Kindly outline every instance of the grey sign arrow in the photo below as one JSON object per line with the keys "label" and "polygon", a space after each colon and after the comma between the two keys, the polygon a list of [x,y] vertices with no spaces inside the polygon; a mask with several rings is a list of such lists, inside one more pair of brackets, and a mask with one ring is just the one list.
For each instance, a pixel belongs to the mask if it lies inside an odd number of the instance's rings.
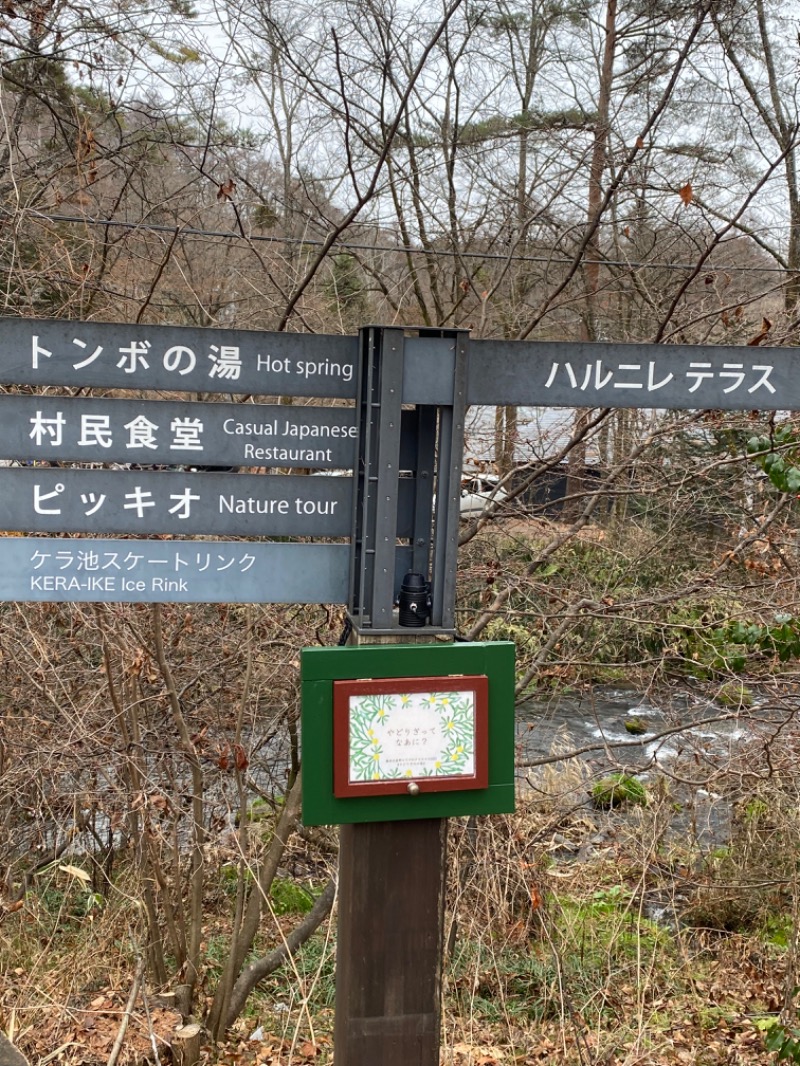
{"label": "grey sign arrow", "polygon": [[216,393],[354,398],[358,346],[357,338],[334,335],[297,334],[200,328],[5,318],[0,319],[0,382],[5,384],[81,386]]}
{"label": "grey sign arrow", "polygon": [[337,603],[346,601],[349,548],[346,544],[317,544],[141,540],[29,538],[0,537],[0,601],[125,602]]}
{"label": "grey sign arrow", "polygon": [[469,404],[584,407],[748,410],[776,410],[800,408],[800,351],[796,348],[767,348],[740,346],[477,341],[471,345],[468,385]]}
{"label": "grey sign arrow", "polygon": [[[359,338],[351,336],[278,333],[274,332],[32,319],[9,317],[0,319],[0,385],[89,387],[211,394],[232,394],[355,399]],[[405,344],[404,399],[405,403],[452,403],[453,340],[443,338],[408,338]]]}
{"label": "grey sign arrow", "polygon": [[[353,477],[164,471],[132,471],[27,467],[0,469],[0,530],[32,533],[149,534],[255,537],[349,537],[351,533]],[[405,539],[413,535],[414,478],[400,478],[398,536]]]}
{"label": "grey sign arrow", "polygon": [[352,500],[352,478],[237,474],[20,468],[0,470],[0,530],[31,532],[62,532],[238,536],[264,537],[279,536],[340,537],[350,535]]}
{"label": "grey sign arrow", "polygon": [[40,461],[121,463],[142,465],[265,466],[284,468],[351,468],[354,461],[357,431],[353,409],[313,406],[183,402],[0,395],[0,458]]}

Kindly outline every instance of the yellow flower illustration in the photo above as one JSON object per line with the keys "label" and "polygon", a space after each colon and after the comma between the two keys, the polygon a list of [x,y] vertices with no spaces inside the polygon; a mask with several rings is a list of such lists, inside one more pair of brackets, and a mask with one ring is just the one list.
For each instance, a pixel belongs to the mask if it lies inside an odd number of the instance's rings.
{"label": "yellow flower illustration", "polygon": [[372,755],[373,761],[378,762],[380,759],[380,754],[381,753],[377,752]]}
{"label": "yellow flower illustration", "polygon": [[412,775],[412,771],[410,768],[406,770],[405,775],[407,777],[411,777]]}
{"label": "yellow flower illustration", "polygon": [[380,775],[378,771],[376,769],[372,774],[372,779],[374,780],[378,780],[380,779]]}
{"label": "yellow flower illustration", "polygon": [[445,726],[447,730],[451,730],[454,729],[454,722],[452,719],[447,722]]}
{"label": "yellow flower illustration", "polygon": [[403,705],[407,705],[411,699],[411,694],[401,694],[400,698]]}

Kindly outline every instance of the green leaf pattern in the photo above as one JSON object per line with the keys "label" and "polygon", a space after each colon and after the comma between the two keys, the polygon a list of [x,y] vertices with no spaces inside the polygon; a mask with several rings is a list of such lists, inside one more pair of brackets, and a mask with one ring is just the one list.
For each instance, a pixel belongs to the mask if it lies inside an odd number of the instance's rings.
{"label": "green leaf pattern", "polygon": [[360,696],[351,696],[349,710],[349,775],[351,782],[361,782],[473,774],[475,765],[474,737],[475,731],[474,691],[458,691]]}

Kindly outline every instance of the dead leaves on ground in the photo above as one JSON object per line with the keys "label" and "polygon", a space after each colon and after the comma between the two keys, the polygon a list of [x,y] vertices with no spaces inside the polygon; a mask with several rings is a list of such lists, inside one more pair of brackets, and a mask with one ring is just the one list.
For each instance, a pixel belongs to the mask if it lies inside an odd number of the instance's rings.
{"label": "dead leaves on ground", "polygon": [[[22,1044],[23,1033],[20,1037],[20,1046],[24,1046],[29,1057],[37,1052],[43,1059],[57,1051],[55,1058],[49,1060],[64,1066],[105,1066],[119,1033],[125,1010],[127,994],[110,990],[96,996],[84,1007],[53,1013],[51,1026],[44,1025],[37,1033],[35,1043],[27,1040]],[[130,1017],[118,1066],[136,1066],[153,1061],[153,1041],[161,1055],[168,1049],[171,1034],[182,1020],[175,1011],[154,1005],[147,1014],[139,1002]],[[68,1028],[63,1024],[68,1017],[72,1023]]]}

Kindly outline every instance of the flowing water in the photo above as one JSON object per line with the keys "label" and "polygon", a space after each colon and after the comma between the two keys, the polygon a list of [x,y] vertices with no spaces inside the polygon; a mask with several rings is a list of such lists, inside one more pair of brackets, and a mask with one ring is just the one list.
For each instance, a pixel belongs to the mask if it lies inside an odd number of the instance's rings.
{"label": "flowing water", "polygon": [[[517,742],[518,774],[522,790],[557,792],[560,773],[572,788],[571,799],[591,810],[590,793],[592,782],[612,771],[629,773],[653,788],[658,777],[667,782],[674,812],[670,836],[690,839],[704,851],[726,843],[730,833],[730,804],[714,790],[713,775],[739,754],[752,734],[754,711],[738,713],[687,693],[678,693],[658,704],[632,689],[595,688],[586,692],[526,701],[517,710]],[[592,820],[601,828],[610,821],[607,815],[595,813]],[[626,818],[625,811],[615,817]]]}
{"label": "flowing water", "polygon": [[[525,701],[517,708],[517,738],[520,758],[524,760],[544,759],[568,750],[583,752],[582,757],[599,765],[619,764],[632,768],[646,764],[666,765],[689,750],[701,750],[717,759],[733,754],[748,733],[746,718],[687,693],[678,693],[659,706],[632,689],[595,689],[585,693]],[[631,729],[642,728],[641,736],[634,736]]]}

